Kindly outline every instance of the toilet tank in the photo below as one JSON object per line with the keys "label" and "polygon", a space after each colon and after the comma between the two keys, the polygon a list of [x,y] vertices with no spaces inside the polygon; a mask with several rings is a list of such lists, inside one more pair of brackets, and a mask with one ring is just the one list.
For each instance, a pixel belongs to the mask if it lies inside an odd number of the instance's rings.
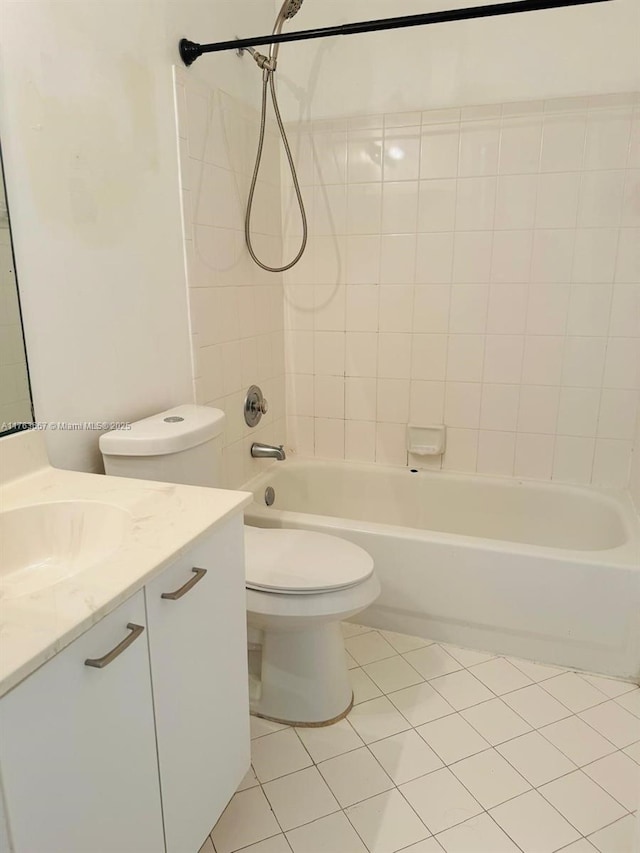
{"label": "toilet tank", "polygon": [[222,436],[226,415],[220,410],[203,406],[182,405],[133,423],[126,429],[113,430],[102,435],[99,443],[103,458],[106,475],[219,488],[224,487],[222,467]]}

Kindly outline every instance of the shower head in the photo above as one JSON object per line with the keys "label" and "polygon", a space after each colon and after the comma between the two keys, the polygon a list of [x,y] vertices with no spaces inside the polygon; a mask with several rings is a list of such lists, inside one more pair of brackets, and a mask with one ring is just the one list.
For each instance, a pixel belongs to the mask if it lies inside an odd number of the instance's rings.
{"label": "shower head", "polygon": [[285,19],[289,19],[296,15],[300,9],[304,0],[285,0],[285,5],[284,3],[283,10]]}
{"label": "shower head", "polygon": [[[281,33],[285,20],[290,19],[296,15],[300,9],[304,0],[285,0],[278,14],[274,27],[273,34],[277,34]],[[269,52],[269,58],[273,63],[275,69],[279,50],[279,44],[271,45]]]}

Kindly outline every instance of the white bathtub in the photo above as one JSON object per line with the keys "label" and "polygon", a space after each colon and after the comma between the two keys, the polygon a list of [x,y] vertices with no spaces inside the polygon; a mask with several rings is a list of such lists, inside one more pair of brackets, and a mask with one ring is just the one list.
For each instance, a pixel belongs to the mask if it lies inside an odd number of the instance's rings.
{"label": "white bathtub", "polygon": [[[245,486],[256,498],[246,512],[247,523],[265,527],[292,527],[337,534],[365,548],[373,555],[383,592],[374,606],[364,613],[360,621],[373,626],[430,637],[460,645],[639,680],[640,674],[640,526],[629,497],[588,488],[477,476],[466,476],[351,463],[296,460],[277,464]],[[275,503],[270,508],[264,503],[266,486],[275,488]]]}

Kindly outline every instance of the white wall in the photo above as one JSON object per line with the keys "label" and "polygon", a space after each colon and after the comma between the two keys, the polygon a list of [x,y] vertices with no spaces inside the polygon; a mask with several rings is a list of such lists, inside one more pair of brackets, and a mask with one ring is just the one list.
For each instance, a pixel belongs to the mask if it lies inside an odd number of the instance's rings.
{"label": "white wall", "polygon": [[[273,8],[263,0],[153,0],[69,0],[65,2],[2,0],[0,7],[2,50],[0,122],[37,420],[44,421],[92,421],[131,420],[167,406],[192,399],[188,317],[180,217],[178,164],[172,74],[178,38],[185,35],[198,42],[231,37],[249,22],[261,28],[272,23]],[[52,464],[80,469],[100,468],[96,431],[47,433]],[[255,70],[232,55],[202,59],[190,74],[222,81],[229,90],[242,92],[250,79],[255,92]]]}
{"label": "white wall", "polygon": [[[633,90],[640,87],[640,62],[638,58],[638,33],[640,29],[640,4],[635,0],[617,0],[588,6],[528,13],[510,16],[306,42],[282,46],[279,73],[284,110],[290,120],[380,113]],[[287,26],[302,29],[472,5],[466,0],[306,0],[299,14]]]}

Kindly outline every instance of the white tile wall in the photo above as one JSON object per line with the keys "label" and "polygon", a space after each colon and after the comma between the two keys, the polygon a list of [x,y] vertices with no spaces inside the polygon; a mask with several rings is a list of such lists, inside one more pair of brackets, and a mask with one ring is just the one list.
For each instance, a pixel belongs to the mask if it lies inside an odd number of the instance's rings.
{"label": "white tile wall", "polygon": [[[238,487],[268,462],[250,457],[250,443],[256,440],[280,444],[286,441],[283,306],[282,276],[264,272],[251,261],[244,243],[243,217],[258,137],[258,116],[250,107],[220,90],[211,90],[181,69],[177,69],[176,88],[185,246],[192,341],[194,396],[197,403],[223,409],[227,416],[223,453],[227,487]],[[253,216],[254,246],[267,263],[280,263],[282,249],[278,152],[272,126],[269,129]],[[251,430],[243,423],[243,398],[250,384],[260,384],[271,408],[258,427]],[[331,409],[331,417],[343,416],[340,410]]]}
{"label": "white tile wall", "polygon": [[[405,423],[447,423],[447,453],[430,467],[624,487],[628,482],[638,405],[640,362],[640,98],[617,95],[370,117],[292,125],[291,129],[309,214],[311,238],[307,257],[285,277],[285,301],[289,440],[300,454],[405,465],[406,461]],[[295,243],[296,228],[285,215],[285,242]],[[290,209],[290,188],[284,188],[284,210]]]}

